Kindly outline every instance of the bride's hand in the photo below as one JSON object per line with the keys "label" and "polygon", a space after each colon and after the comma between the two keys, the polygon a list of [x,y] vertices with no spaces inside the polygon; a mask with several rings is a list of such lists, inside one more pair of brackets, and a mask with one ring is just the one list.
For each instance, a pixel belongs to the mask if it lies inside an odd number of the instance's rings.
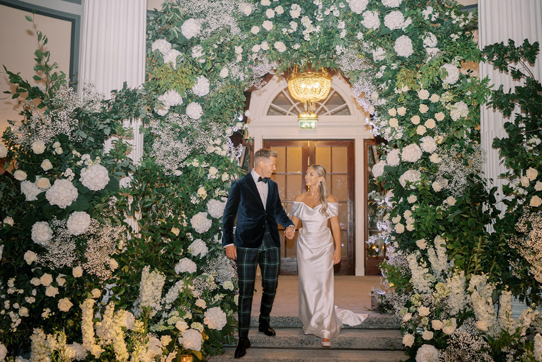
{"label": "bride's hand", "polygon": [[341,251],[340,249],[336,249],[334,252],[333,257],[333,263],[334,265],[339,263],[341,260]]}

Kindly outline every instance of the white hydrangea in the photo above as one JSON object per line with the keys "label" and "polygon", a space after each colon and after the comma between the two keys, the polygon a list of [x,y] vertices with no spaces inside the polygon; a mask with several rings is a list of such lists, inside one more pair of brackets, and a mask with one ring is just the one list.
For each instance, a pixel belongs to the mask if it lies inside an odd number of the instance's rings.
{"label": "white hydrangea", "polygon": [[[402,187],[404,188],[406,187],[406,183],[407,181],[411,183],[412,184],[417,182],[421,180],[421,173],[417,170],[408,170],[400,176],[399,181]],[[412,186],[411,186],[412,189],[416,187]]]}
{"label": "white hydrangea", "polygon": [[183,273],[185,272],[189,273],[193,273],[197,272],[197,266],[195,262],[187,258],[182,258],[177,265],[176,265],[174,269],[177,274]]}
{"label": "white hydrangea", "polygon": [[51,205],[56,205],[62,209],[64,209],[69,206],[77,199],[78,195],[78,191],[76,187],[69,181],[65,179],[58,179],[54,182],[53,186],[46,191],[46,198]]}
{"label": "white hydrangea", "polygon": [[195,102],[193,102],[188,105],[186,109],[186,113],[190,118],[195,119],[200,119],[202,115],[203,111],[202,107],[199,103]]}
{"label": "white hydrangea", "polygon": [[365,11],[363,14],[363,18],[362,25],[369,29],[377,30],[380,26],[380,21],[378,13],[374,11]]}
{"label": "white hydrangea", "polygon": [[164,64],[171,63],[174,69],[176,69],[177,59],[180,56],[182,56],[182,53],[179,51],[175,49],[172,49],[166,53],[163,57]]}
{"label": "white hydrangea", "polygon": [[374,61],[380,61],[384,59],[385,59],[386,52],[385,51],[382,47],[378,47],[378,48],[372,51],[372,53]]}
{"label": "white hydrangea", "polygon": [[382,160],[373,166],[372,171],[374,177],[378,177],[382,176],[384,172],[384,168],[386,165],[386,161]]}
{"label": "white hydrangea", "polygon": [[183,333],[181,337],[179,337],[179,343],[186,349],[197,351],[200,351],[201,349],[202,340],[202,336],[200,332],[194,329],[188,329],[187,331]]}
{"label": "white hydrangea", "polygon": [[190,39],[199,35],[201,31],[201,23],[197,20],[191,18],[187,20],[186,20],[181,27],[181,31],[183,35],[185,38]]}
{"label": "white hydrangea", "polygon": [[181,95],[175,90],[169,90],[166,92],[157,99],[167,107],[178,106],[176,105],[181,105],[183,102]]}
{"label": "white hydrangea", "polygon": [[382,4],[387,7],[394,8],[399,6],[402,2],[402,0],[382,0]]}
{"label": "white hydrangea", "polygon": [[277,49],[280,53],[283,53],[287,49],[285,44],[282,42],[275,42],[274,46],[276,50]]}
{"label": "white hydrangea", "polygon": [[43,141],[39,140],[36,140],[38,141],[33,142],[31,146],[32,149],[35,154],[40,154],[44,153],[45,149],[45,144]]}
{"label": "white hydrangea", "polygon": [[428,136],[421,138],[421,148],[422,148],[424,152],[432,153],[436,151],[437,147],[436,143],[433,137],[429,136]]}
{"label": "white hydrangea", "polygon": [[443,80],[444,83],[449,84],[454,84],[458,81],[460,73],[456,65],[450,64],[445,64],[439,69],[443,70],[442,69],[446,70],[447,74],[447,75]]}
{"label": "white hydrangea", "polygon": [[164,39],[159,39],[155,41],[154,41],[151,47],[152,51],[159,50],[162,54],[163,56],[169,51],[172,49],[172,45],[167,41]]}
{"label": "white hydrangea", "polygon": [[350,8],[352,11],[353,12],[357,14],[361,14],[366,8],[368,3],[368,0],[347,0],[348,3]]}
{"label": "white hydrangea", "polygon": [[41,245],[47,245],[52,238],[53,234],[52,230],[47,222],[43,221],[35,223],[32,227],[31,237],[34,242]]}
{"label": "white hydrangea", "polygon": [[462,101],[459,101],[453,105],[451,110],[450,113],[451,118],[455,121],[459,120],[461,118],[466,118],[468,115],[468,107],[466,103]]}
{"label": "white hydrangea", "polygon": [[85,169],[82,169],[81,174],[80,180],[84,186],[93,191],[98,191],[104,189],[110,181],[108,170],[102,165],[97,164],[89,167]]}
{"label": "white hydrangea", "polygon": [[402,149],[402,160],[408,162],[416,162],[420,159],[422,155],[422,151],[420,147],[416,144],[411,144]]}
{"label": "white hydrangea", "polygon": [[37,185],[29,181],[26,181],[26,180],[21,182],[21,191],[25,196],[26,201],[35,201],[37,200],[37,196],[42,192],[43,192]]}
{"label": "white hydrangea", "polygon": [[413,47],[411,39],[407,36],[403,35],[397,39],[394,46],[394,50],[396,51],[397,55],[404,57],[408,57],[413,54]]}
{"label": "white hydrangea", "polygon": [[67,221],[67,227],[70,234],[75,235],[82,235],[87,231],[89,227],[91,222],[91,218],[89,214],[83,211],[74,211],[70,216]]}
{"label": "white hydrangea", "polygon": [[393,11],[391,12],[385,16],[384,21],[385,26],[391,30],[401,29],[402,28],[405,21],[404,16],[401,11]]}
{"label": "white hydrangea", "polygon": [[398,166],[401,160],[400,157],[400,150],[398,149],[394,149],[387,154],[386,160],[388,165],[394,167],[394,166]]}
{"label": "white hydrangea", "polygon": [[219,219],[223,216],[226,203],[222,201],[214,199],[212,199],[208,202],[207,207],[207,209],[211,217]]}
{"label": "white hydrangea", "polygon": [[205,212],[200,212],[192,217],[190,221],[192,226],[197,233],[203,233],[207,232],[210,228],[212,224],[211,220],[207,218],[207,213]]}
{"label": "white hydrangea", "polygon": [[203,240],[199,239],[195,239],[188,247],[188,249],[193,256],[198,256],[201,258],[205,256],[208,252],[208,248],[206,244]]}
{"label": "white hydrangea", "polygon": [[229,76],[229,69],[226,67],[222,68],[222,69],[220,73],[220,77],[222,78],[225,78]]}
{"label": "white hydrangea", "polygon": [[210,329],[221,330],[227,323],[227,318],[226,313],[224,313],[220,307],[214,307],[207,310],[204,314],[204,322]]}
{"label": "white hydrangea", "polygon": [[8,150],[6,146],[2,143],[0,143],[0,159],[5,158],[7,156],[8,152]]}
{"label": "white hydrangea", "polygon": [[[425,344],[418,349],[416,356],[416,362],[438,362],[439,360],[439,352],[433,345]],[[427,340],[432,338],[432,332],[431,334],[431,338],[424,338]]]}
{"label": "white hydrangea", "polygon": [[437,43],[437,39],[435,35],[433,33],[427,32],[429,33],[426,33],[423,39],[423,44],[425,48],[431,47],[430,48],[436,47]]}
{"label": "white hydrangea", "polygon": [[208,94],[209,93],[210,83],[208,79],[204,76],[199,76],[196,82],[192,88],[192,92],[196,95],[200,97],[202,97]]}

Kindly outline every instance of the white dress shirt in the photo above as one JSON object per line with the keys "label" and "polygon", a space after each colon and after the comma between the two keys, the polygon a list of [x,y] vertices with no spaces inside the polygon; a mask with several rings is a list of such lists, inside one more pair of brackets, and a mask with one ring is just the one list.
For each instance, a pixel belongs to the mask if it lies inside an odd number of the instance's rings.
{"label": "white dress shirt", "polygon": [[266,203],[268,192],[268,183],[263,182],[259,182],[258,180],[261,176],[253,169],[251,172],[251,174],[253,178],[259,193],[262,202],[264,206],[264,210],[266,207]]}

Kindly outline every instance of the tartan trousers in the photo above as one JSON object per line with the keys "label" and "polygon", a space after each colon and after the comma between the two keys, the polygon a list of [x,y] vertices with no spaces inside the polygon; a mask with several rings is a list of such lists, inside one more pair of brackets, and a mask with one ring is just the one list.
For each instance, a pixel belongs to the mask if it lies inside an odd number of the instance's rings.
{"label": "tartan trousers", "polygon": [[270,316],[276,292],[278,281],[280,258],[280,249],[273,242],[267,231],[259,248],[249,248],[237,247],[237,260],[239,292],[239,307],[238,318],[239,338],[247,338],[250,327],[250,319],[257,267],[259,263],[262,275],[262,297],[260,310],[259,323],[263,325],[269,324]]}

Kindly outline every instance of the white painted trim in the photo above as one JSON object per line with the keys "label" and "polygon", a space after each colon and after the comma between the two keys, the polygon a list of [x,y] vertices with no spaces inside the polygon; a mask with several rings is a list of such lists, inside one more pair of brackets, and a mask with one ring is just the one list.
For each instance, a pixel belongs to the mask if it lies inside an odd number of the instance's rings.
{"label": "white painted trim", "polygon": [[262,147],[264,139],[316,140],[320,139],[355,140],[355,203],[354,207],[355,215],[355,275],[360,276],[365,275],[364,250],[365,239],[364,230],[365,226],[364,201],[365,186],[364,181],[366,174],[364,167],[365,156],[363,143],[364,139],[373,139],[371,127],[364,122],[368,114],[357,103],[352,94],[350,86],[341,76],[337,75],[332,78],[332,88],[336,90],[345,101],[350,109],[351,115],[345,116],[319,116],[318,124],[316,130],[300,130],[296,116],[267,116],[267,111],[274,99],[287,85],[285,80],[276,76],[263,88],[252,93],[250,101],[248,127],[249,137],[253,138],[255,150]]}

